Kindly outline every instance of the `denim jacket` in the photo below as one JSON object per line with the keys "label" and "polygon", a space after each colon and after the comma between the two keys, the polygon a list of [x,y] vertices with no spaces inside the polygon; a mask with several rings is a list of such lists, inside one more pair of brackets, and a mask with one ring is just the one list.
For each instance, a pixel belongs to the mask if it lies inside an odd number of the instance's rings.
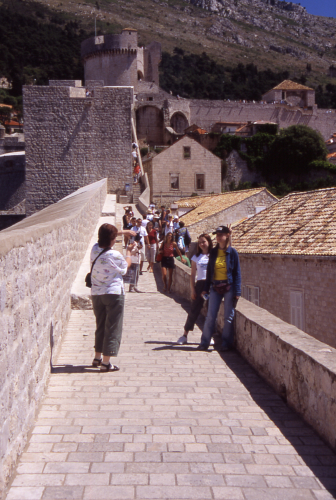
{"label": "denim jacket", "polygon": [[[238,252],[232,247],[230,245],[226,251],[226,260],[227,270],[228,284],[232,284],[233,288],[234,296],[241,296],[241,275],[239,259]],[[215,266],[216,261],[218,252],[218,245],[210,251],[209,260],[207,270],[207,275],[206,282],[204,287],[204,291],[209,294],[210,287],[213,281]]]}

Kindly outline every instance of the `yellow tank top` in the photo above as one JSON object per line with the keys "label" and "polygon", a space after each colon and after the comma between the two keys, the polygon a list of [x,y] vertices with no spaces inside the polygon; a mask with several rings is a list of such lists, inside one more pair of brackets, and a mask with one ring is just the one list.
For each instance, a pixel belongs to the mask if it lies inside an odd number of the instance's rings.
{"label": "yellow tank top", "polygon": [[221,280],[227,280],[227,276],[226,255],[226,251],[224,250],[218,249],[218,251],[217,258],[215,264],[214,276],[214,280],[218,281]]}

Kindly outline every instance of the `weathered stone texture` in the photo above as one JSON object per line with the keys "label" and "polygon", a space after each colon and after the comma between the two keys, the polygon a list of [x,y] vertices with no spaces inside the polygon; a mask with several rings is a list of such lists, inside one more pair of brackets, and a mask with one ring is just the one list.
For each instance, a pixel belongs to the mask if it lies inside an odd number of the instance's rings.
{"label": "weathered stone texture", "polygon": [[0,425],[1,432],[0,451],[0,493],[9,475],[18,455],[23,449],[50,372],[50,365],[52,358],[52,349],[56,352],[71,311],[70,306],[70,290],[98,219],[106,196],[106,179],[76,192],[72,195],[0,233],[0,273],[2,277],[0,288]]}
{"label": "weathered stone texture", "polygon": [[260,183],[262,180],[260,173],[249,169],[246,161],[242,159],[237,151],[233,150],[227,158],[226,160],[227,166],[227,171],[224,179],[222,187],[225,189],[229,189],[232,182],[236,188],[240,183],[249,182],[253,183],[256,182]]}
{"label": "weathered stone texture", "polygon": [[[236,347],[242,355],[257,371],[287,402],[294,409],[307,421],[332,448],[336,449],[335,429],[336,413],[336,350],[319,341],[295,327],[274,316],[267,311],[241,298],[238,303],[235,320],[235,339]],[[173,277],[173,291],[190,300],[190,269],[177,261]],[[222,302],[218,315],[217,328],[220,333],[223,327],[224,309]],[[317,290],[309,306],[315,301],[318,308],[324,302]],[[274,272],[280,274],[281,270],[275,266]],[[318,321],[321,317],[315,308]],[[281,302],[281,294],[278,294],[279,302]],[[245,277],[243,266],[243,282]],[[322,281],[325,276],[320,276]]]}
{"label": "weathered stone texture", "polygon": [[188,229],[192,238],[197,238],[198,235],[204,232],[211,232],[220,225],[227,225],[241,220],[249,216],[255,215],[256,211],[256,207],[263,207],[267,208],[275,202],[275,198],[267,191],[263,191],[250,197],[231,207],[221,211],[198,222],[189,226]]}
{"label": "weathered stone texture", "polygon": [[270,255],[241,254],[240,258],[243,285],[247,285],[259,287],[259,306],[285,321],[290,323],[290,290],[299,290],[303,292],[304,301],[303,308],[304,319],[303,330],[320,341],[336,347],[336,325],[335,298],[336,266],[336,260],[334,256],[329,257]]}
{"label": "weathered stone texture", "polygon": [[61,199],[81,187],[104,178],[108,178],[108,191],[120,193],[124,192],[126,183],[132,185],[131,146],[132,141],[131,124],[131,107],[133,99],[133,89],[129,87],[95,87],[92,97],[85,97],[85,89],[77,86],[58,86],[49,87],[27,86],[23,88],[26,147],[26,210],[29,215]]}

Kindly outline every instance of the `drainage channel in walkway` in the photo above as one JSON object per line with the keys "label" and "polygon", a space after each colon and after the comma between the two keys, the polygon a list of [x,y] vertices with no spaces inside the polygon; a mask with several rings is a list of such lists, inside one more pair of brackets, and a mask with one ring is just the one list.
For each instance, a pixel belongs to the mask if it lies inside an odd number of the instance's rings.
{"label": "drainage channel in walkway", "polygon": [[118,361],[121,371],[103,374],[90,366],[93,357],[94,321],[92,310],[73,310],[60,353],[54,364],[46,394],[28,444],[21,457],[6,500],[58,500],[139,499],[292,500],[328,500],[336,497],[336,456],[302,420],[292,411],[235,351],[220,356],[214,349],[207,353],[196,351],[201,332],[198,326],[190,335],[190,343],[179,347],[175,340],[180,336],[186,316],[187,303],[176,296],[162,294],[158,289],[153,275],[146,272],[140,277],[139,288],[144,293],[127,293],[122,344]]}

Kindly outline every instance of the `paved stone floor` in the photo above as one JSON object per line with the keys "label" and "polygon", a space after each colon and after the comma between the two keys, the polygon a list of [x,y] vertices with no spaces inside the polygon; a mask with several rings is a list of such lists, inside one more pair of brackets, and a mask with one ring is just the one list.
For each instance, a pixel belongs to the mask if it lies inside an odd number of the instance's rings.
{"label": "paved stone floor", "polygon": [[318,437],[256,374],[236,352],[226,353],[222,359],[216,351],[200,352],[195,350],[200,337],[200,330],[196,328],[187,347],[174,344],[181,332],[186,316],[187,303],[174,296],[164,295],[157,289],[153,275],[145,273],[140,279],[141,294],[127,294],[122,347],[118,361],[121,368],[119,372],[103,374],[89,366],[93,357],[94,318],[92,311],[73,311],[60,354],[54,365],[47,391],[27,447],[21,457],[6,500],[71,500],[182,499],[273,500],[284,499],[323,500],[332,499],[336,489],[336,456]]}

